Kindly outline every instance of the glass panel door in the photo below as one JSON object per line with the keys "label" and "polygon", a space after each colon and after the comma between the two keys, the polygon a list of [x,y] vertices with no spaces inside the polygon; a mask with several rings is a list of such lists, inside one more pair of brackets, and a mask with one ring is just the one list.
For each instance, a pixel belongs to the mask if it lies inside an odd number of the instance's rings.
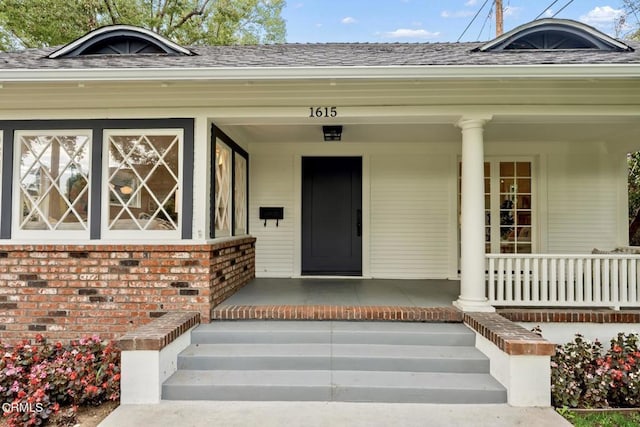
{"label": "glass panel door", "polygon": [[[532,211],[532,165],[530,161],[494,161],[485,161],[484,166],[485,233],[485,253],[532,253],[533,218]],[[458,230],[460,229],[461,187],[461,163],[458,167]]]}
{"label": "glass panel door", "polygon": [[531,253],[532,218],[531,203],[532,194],[531,171],[531,162],[500,162],[499,166],[500,176],[500,209],[499,213],[500,223],[500,253]]}

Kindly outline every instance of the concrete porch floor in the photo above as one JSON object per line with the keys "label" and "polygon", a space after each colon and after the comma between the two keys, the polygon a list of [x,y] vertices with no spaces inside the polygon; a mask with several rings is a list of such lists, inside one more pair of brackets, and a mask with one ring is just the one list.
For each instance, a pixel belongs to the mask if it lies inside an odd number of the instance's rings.
{"label": "concrete porch floor", "polygon": [[329,278],[256,278],[219,305],[283,305],[375,306],[434,307],[448,307],[459,297],[459,281],[447,280],[411,280],[389,279],[351,279]]}
{"label": "concrete porch floor", "polygon": [[462,313],[451,305],[459,293],[459,282],[444,280],[412,280],[309,278],[284,279],[260,278],[253,280],[235,294],[211,310],[211,320],[242,320],[265,319],[280,320],[370,320],[393,321],[450,322],[462,322]]}

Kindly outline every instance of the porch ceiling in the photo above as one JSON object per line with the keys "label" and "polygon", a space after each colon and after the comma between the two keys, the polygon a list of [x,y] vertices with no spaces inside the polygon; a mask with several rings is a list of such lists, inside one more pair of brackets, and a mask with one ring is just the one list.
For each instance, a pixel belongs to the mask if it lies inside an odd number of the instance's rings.
{"label": "porch ceiling", "polygon": [[[275,119],[271,124],[269,119],[247,119],[245,123],[240,123],[236,118],[233,123],[225,124],[224,120],[216,123],[224,132],[239,142],[254,143],[315,143],[323,141],[322,124],[343,124],[342,143],[408,143],[448,142],[456,143],[461,140],[460,130],[455,126],[458,117],[451,117],[427,118],[421,123],[414,116],[410,121],[405,118],[350,118],[328,122],[301,123],[297,120],[288,123],[282,119]],[[590,142],[603,142],[621,144],[632,149],[640,149],[640,116],[506,116],[496,116],[485,126],[485,140],[496,142],[543,142],[547,141]]]}

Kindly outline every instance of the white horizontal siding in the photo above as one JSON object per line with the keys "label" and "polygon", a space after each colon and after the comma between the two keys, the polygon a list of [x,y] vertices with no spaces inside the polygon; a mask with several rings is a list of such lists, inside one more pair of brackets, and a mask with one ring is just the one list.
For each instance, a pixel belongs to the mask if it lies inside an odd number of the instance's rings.
{"label": "white horizontal siding", "polygon": [[371,271],[372,277],[404,278],[414,278],[447,277],[449,262],[450,217],[449,206],[451,197],[449,193],[451,176],[449,156],[398,154],[396,155],[374,155],[371,159]]}
{"label": "white horizontal siding", "polygon": [[[258,154],[250,156],[250,226],[251,234],[257,238],[256,245],[256,275],[260,277],[290,277],[293,273],[294,247],[294,236],[297,210],[294,205],[293,168],[293,159],[289,156],[283,156]],[[259,221],[259,209],[261,207],[284,207],[284,220],[279,221],[277,228],[275,221],[269,220],[265,228],[264,221]]]}
{"label": "white horizontal siding", "polygon": [[599,152],[589,152],[585,153],[569,153],[551,156],[548,162],[548,230],[547,228],[548,249],[549,253],[589,253],[593,248],[610,249],[617,245],[617,221],[619,214],[618,187],[623,183],[619,182],[620,173],[612,167],[611,154]]}

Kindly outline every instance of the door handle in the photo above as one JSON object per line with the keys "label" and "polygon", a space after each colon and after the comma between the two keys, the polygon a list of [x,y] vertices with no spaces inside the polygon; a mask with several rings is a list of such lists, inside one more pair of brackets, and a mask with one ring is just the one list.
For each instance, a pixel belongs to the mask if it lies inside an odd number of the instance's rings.
{"label": "door handle", "polygon": [[362,233],[362,213],[361,209],[358,209],[357,212],[357,237],[361,237]]}

